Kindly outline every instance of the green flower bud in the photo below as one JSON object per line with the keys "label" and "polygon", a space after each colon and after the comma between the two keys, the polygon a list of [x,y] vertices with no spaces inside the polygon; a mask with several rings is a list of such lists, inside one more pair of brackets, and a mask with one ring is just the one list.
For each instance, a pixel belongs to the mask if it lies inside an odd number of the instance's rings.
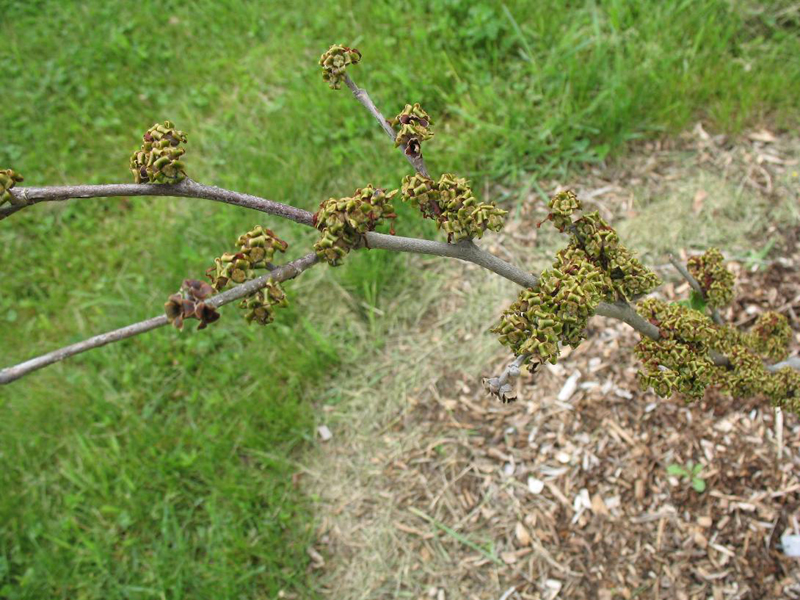
{"label": "green flower bud", "polygon": [[794,413],[800,415],[800,372],[790,367],[785,367],[772,374],[768,377],[765,392],[774,405]]}
{"label": "green flower bud", "polygon": [[340,89],[342,81],[344,81],[347,66],[357,64],[361,59],[361,54],[357,49],[351,48],[341,45],[332,45],[326,52],[322,54],[319,63],[322,68],[323,74],[323,80],[328,83],[330,89]]}
{"label": "green flower bud", "polygon": [[255,277],[258,269],[269,269],[276,251],[285,252],[288,247],[288,243],[282,240],[270,229],[257,225],[255,228],[239,236],[236,243],[239,247],[239,251],[235,253],[226,253],[215,259],[215,265],[206,271],[214,289],[222,290],[232,281],[236,283],[242,283]]}
{"label": "green flower bud", "polygon": [[[480,238],[486,230],[498,231],[502,229],[507,211],[497,208],[494,202],[479,202],[474,196],[468,181],[453,174],[443,174],[436,184],[435,193],[430,188],[430,181],[418,176],[412,179],[404,180],[404,189],[408,194],[408,199],[417,197],[423,216],[436,219],[438,228],[444,230],[448,235],[448,242],[457,242],[465,239]],[[427,198],[427,207],[424,203]]]}
{"label": "green flower bud", "polygon": [[336,199],[332,198],[322,202],[313,220],[314,226],[323,233],[314,245],[314,249],[318,256],[333,266],[341,266],[343,257],[352,249],[358,247],[363,243],[364,234],[375,229],[384,219],[392,221],[390,233],[394,233],[393,221],[396,217],[391,201],[398,191],[394,190],[387,193],[381,189],[376,189],[370,185],[357,189],[353,197]]}
{"label": "green flower bud", "polygon": [[132,154],[130,161],[130,168],[136,183],[177,183],[186,177],[183,163],[179,159],[185,152],[184,148],[179,145],[187,141],[186,134],[176,129],[170,121],[166,121],[162,124],[155,124],[144,134],[142,148]]}
{"label": "green flower bud", "polygon": [[284,307],[288,306],[288,301],[284,292],[279,283],[270,279],[264,288],[243,299],[239,305],[245,312],[244,314],[245,320],[249,323],[256,323],[262,325],[266,325],[274,321],[274,306]]}
{"label": "green flower bud", "polygon": [[688,270],[698,282],[702,288],[708,304],[714,308],[720,308],[729,304],[733,299],[733,291],[734,277],[732,273],[727,270],[723,262],[723,256],[717,248],[711,248],[702,255],[691,257],[687,262]]}
{"label": "green flower bud", "polygon": [[749,348],[773,361],[778,362],[785,359],[788,355],[792,334],[787,318],[779,313],[770,310],[760,315],[746,339]]}
{"label": "green flower bud", "polygon": [[16,184],[23,181],[24,179],[20,174],[10,169],[0,170],[0,207],[7,202],[13,206],[23,203],[23,201],[15,196],[10,191]]}
{"label": "green flower bud", "polygon": [[547,219],[552,221],[555,227],[562,232],[572,224],[572,215],[577,210],[582,210],[581,202],[573,191],[567,190],[557,194],[550,200],[548,204],[550,211]]}
{"label": "green flower bud", "polygon": [[395,142],[395,146],[405,145],[405,153],[410,156],[419,156],[421,152],[421,143],[432,138],[434,134],[430,129],[432,122],[429,116],[421,107],[418,102],[413,105],[406,104],[404,108],[390,123],[393,127],[399,126],[399,130],[396,136]]}

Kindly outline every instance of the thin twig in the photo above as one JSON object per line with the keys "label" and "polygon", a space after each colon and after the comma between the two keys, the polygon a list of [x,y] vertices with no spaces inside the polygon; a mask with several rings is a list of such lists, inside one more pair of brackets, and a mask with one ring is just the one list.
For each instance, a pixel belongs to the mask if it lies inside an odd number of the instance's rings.
{"label": "thin twig", "polygon": [[123,196],[158,196],[202,198],[256,210],[291,220],[301,224],[313,227],[313,213],[284,204],[259,197],[212,186],[204,185],[187,178],[176,184],[113,184],[37,187],[18,187],[10,190],[20,204],[0,208],[0,221],[28,206],[47,201],[63,201],[75,198],[116,197]]}
{"label": "thin twig", "polygon": [[[394,141],[397,134],[382,114],[377,108],[366,90],[359,88],[351,78],[345,73],[344,81],[355,97],[376,119],[386,134]],[[430,177],[421,154],[417,156],[411,156],[406,151],[406,144],[401,144],[400,147],[407,159],[414,169],[425,177]]]}
{"label": "thin twig", "polygon": [[[204,198],[244,207],[288,219],[313,228],[313,213],[285,204],[246,194],[201,184],[189,179],[176,184],[115,184],[16,188],[10,191],[29,205],[47,201],[63,201],[74,198],[94,198],[124,196],[163,196]],[[369,248],[451,257],[475,263],[525,287],[535,286],[538,281],[536,277],[479,248],[470,242],[455,244],[421,239],[387,235],[369,231],[366,236]],[[0,219],[7,217],[26,205],[18,205],[0,209]]]}
{"label": "thin twig", "polygon": [[[26,361],[17,365],[0,370],[0,385],[12,382],[31,372],[86,351],[144,333],[168,324],[167,316],[161,315],[141,322],[102,334]],[[269,273],[233,288],[204,302],[208,305],[218,308],[242,298],[264,287],[270,279],[280,282],[292,279],[318,262],[318,258],[314,252],[301,258],[276,268]]]}
{"label": "thin twig", "polygon": [[[668,257],[671,263],[687,281],[695,292],[696,291],[707,303],[707,296],[701,285],[699,283],[691,274],[686,267],[671,254]],[[719,325],[723,325],[724,323],[717,309],[711,306],[712,318],[715,324]]]}

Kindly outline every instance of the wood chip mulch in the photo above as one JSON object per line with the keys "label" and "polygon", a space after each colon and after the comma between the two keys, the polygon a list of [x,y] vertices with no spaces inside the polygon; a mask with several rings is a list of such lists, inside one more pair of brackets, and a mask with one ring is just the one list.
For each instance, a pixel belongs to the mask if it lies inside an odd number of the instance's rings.
{"label": "wood chip mulch", "polygon": [[[436,387],[427,399],[417,401],[409,421],[393,429],[400,436],[407,425],[427,429],[426,445],[381,459],[400,516],[394,525],[420,559],[414,568],[424,571],[430,557],[443,553],[451,558],[452,571],[424,573],[433,598],[445,589],[448,598],[486,598],[482,592],[498,582],[509,598],[622,598],[735,599],[800,598],[800,561],[783,555],[781,535],[800,532],[800,423],[795,415],[783,414],[783,428],[776,434],[775,412],[763,398],[736,402],[711,390],[703,402],[689,405],[637,391],[636,364],[629,353],[637,338],[625,325],[597,319],[586,343],[522,384],[519,403],[505,406],[485,397],[469,373]],[[740,273],[739,299],[727,316],[745,324],[764,309],[778,309],[785,314],[800,310],[800,277],[795,266],[775,265],[757,274]],[[694,490],[689,480],[667,474],[668,465],[702,464],[703,493]],[[666,286],[665,294],[676,295],[675,286]],[[790,316],[796,332],[800,330],[795,314]]]}
{"label": "wood chip mulch", "polygon": [[[376,526],[378,511],[389,525],[388,546],[381,549],[387,568],[352,598],[384,598],[497,600],[614,599],[800,599],[800,559],[787,557],[780,542],[785,534],[800,534],[800,418],[776,412],[763,397],[737,402],[710,390],[703,401],[686,405],[678,398],[664,400],[638,389],[636,360],[631,351],[639,336],[618,321],[592,319],[587,340],[576,350],[566,349],[560,363],[520,380],[516,404],[503,405],[485,395],[473,372],[452,372],[406,399],[399,416],[384,430],[370,458],[372,501],[353,502],[357,527],[367,531]],[[636,160],[582,176],[580,195],[609,220],[632,214],[632,197],[625,189],[642,179],[657,191],[685,173],[684,161],[671,158],[687,148],[699,166],[719,173],[765,198],[797,198],[794,144],[763,130],[736,141],[710,135],[699,125],[690,134],[672,142],[646,142]],[[767,269],[755,270],[763,261],[730,264],[737,274],[736,301],[721,316],[745,329],[766,309],[786,314],[795,332],[792,354],[800,347],[799,225],[774,222],[754,243],[774,234],[778,238]],[[320,550],[343,564],[376,550],[354,532],[339,534],[335,525],[320,527]],[[504,244],[524,257],[540,242],[534,225],[546,211],[541,202],[523,205],[520,222],[506,228]],[[670,465],[700,464],[704,491],[696,491],[689,480],[669,473]],[[688,285],[678,282],[663,286],[660,293],[668,300],[686,297]],[[499,373],[509,357],[498,351],[496,363],[486,367],[486,376]],[[548,193],[562,187],[558,181],[540,182]],[[343,567],[336,575],[345,581],[349,569]],[[668,264],[658,274],[673,272]]]}

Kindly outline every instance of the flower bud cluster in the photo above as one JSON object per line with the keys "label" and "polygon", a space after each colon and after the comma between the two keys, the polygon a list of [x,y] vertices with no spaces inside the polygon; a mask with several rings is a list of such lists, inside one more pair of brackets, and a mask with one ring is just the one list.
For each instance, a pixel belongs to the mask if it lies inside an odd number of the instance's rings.
{"label": "flower bud cluster", "polygon": [[24,179],[20,174],[10,169],[0,170],[0,207],[7,202],[12,205],[15,206],[21,203],[10,191],[15,185],[15,184],[23,181]]}
{"label": "flower bud cluster", "polygon": [[[289,244],[282,240],[270,229],[260,226],[256,227],[238,237],[236,244],[239,248],[238,252],[225,254],[215,259],[215,265],[208,269],[206,273],[212,283],[211,288],[219,292],[230,283],[240,284],[256,277],[256,269],[273,269],[272,261],[276,251],[285,252]],[[288,306],[285,294],[279,284],[270,279],[266,287],[251,294],[243,299],[239,305],[245,311],[244,316],[248,323],[254,322],[265,325],[274,321],[274,306]]]}
{"label": "flower bud cluster", "polygon": [[619,297],[629,300],[646,293],[658,286],[661,282],[657,275],[645,267],[626,247],[621,244],[617,232],[596,212],[588,213],[573,221],[574,212],[582,209],[581,203],[573,191],[564,191],[555,195],[548,204],[550,211],[547,218],[561,232],[569,231],[572,245],[582,248],[593,262],[599,265],[601,269],[609,275],[613,289]]}
{"label": "flower bud cluster", "polygon": [[669,304],[654,298],[648,298],[637,305],[638,312],[647,320],[658,327],[661,339],[657,341],[643,337],[634,350],[643,363],[643,369],[637,373],[641,389],[652,387],[658,396],[668,397],[677,391],[691,398],[700,398],[713,379],[714,365],[708,356],[710,345],[716,334],[712,322],[701,313],[678,304]]}
{"label": "flower bud cluster", "polygon": [[704,357],[697,344],[685,343],[675,340],[662,340],[656,341],[644,337],[636,346],[635,352],[642,361],[643,367],[637,374],[642,391],[651,386],[657,395],[668,398],[676,392],[692,398],[701,398],[706,388],[711,384],[714,366],[712,362]]}
{"label": "flower bud cluster", "polygon": [[712,348],[719,334],[718,329],[707,316],[700,312],[676,303],[668,303],[652,297],[643,300],[636,305],[637,311],[640,315],[658,328],[662,339],[673,340],[684,343],[693,343],[706,349]]}
{"label": "flower bud cluster", "polygon": [[421,107],[419,103],[412,105],[406,104],[403,110],[394,118],[390,122],[393,128],[399,125],[399,130],[396,136],[395,142],[395,146],[405,146],[405,153],[410,156],[415,157],[421,155],[421,143],[432,138],[434,134],[429,128],[433,123],[429,116]]}
{"label": "flower bud cluster", "polygon": [[558,253],[553,268],[542,272],[537,287],[523,290],[516,301],[504,313],[499,324],[491,331],[498,334],[500,343],[511,347],[515,355],[530,354],[533,361],[556,363],[560,353],[559,343],[576,346],[583,340],[586,323],[609,290],[607,276],[578,248],[570,247]]}
{"label": "flower bud cluster", "polygon": [[[384,219],[394,220],[396,216],[391,200],[396,195],[397,189],[387,193],[381,188],[376,189],[369,185],[355,191],[354,196],[337,199],[331,198],[322,202],[313,220],[314,226],[322,232],[322,237],[313,245],[317,256],[325,260],[332,266],[342,265],[343,258],[350,250],[357,247],[362,243],[364,234],[373,230]],[[393,223],[391,233],[394,234]]]}
{"label": "flower bud cluster", "polygon": [[720,308],[729,304],[733,299],[733,293],[734,275],[724,266],[723,257],[719,250],[715,248],[711,248],[702,255],[691,257],[687,262],[687,266],[690,273],[698,282],[703,290],[707,302],[713,308]]}
{"label": "flower bud cluster", "polygon": [[417,173],[413,175],[409,175],[404,178],[402,182],[401,195],[403,201],[418,205],[417,206],[424,218],[437,219],[443,214],[439,204],[440,196],[437,183],[432,179]]}
{"label": "flower bud cluster", "polygon": [[207,283],[197,280],[188,279],[183,281],[180,291],[170,296],[164,306],[166,315],[170,323],[177,329],[182,329],[184,320],[191,318],[199,320],[198,330],[203,329],[210,323],[217,321],[221,317],[214,307],[205,304],[204,300],[214,294],[215,290]]}
{"label": "flower bud cluster", "polygon": [[279,238],[272,230],[257,225],[254,229],[240,236],[237,240],[238,251],[234,253],[226,253],[215,259],[215,266],[208,269],[206,273],[212,283],[213,288],[218,291],[222,290],[231,282],[238,284],[254,278],[256,269],[270,268],[270,264],[276,251],[285,252],[289,244]]}
{"label": "flower bud cluster", "polygon": [[239,305],[245,311],[244,318],[249,323],[255,322],[261,325],[266,325],[272,322],[274,319],[275,306],[288,307],[288,301],[284,292],[279,283],[270,279],[264,288],[243,299]]}
{"label": "flower bud cluster", "polygon": [[361,59],[361,54],[357,49],[351,48],[341,45],[332,45],[326,52],[322,54],[319,63],[323,71],[323,80],[328,83],[330,89],[340,89],[345,77],[346,67],[352,64],[357,64]]}
{"label": "flower bud cluster", "polygon": [[788,320],[784,315],[773,311],[770,311],[760,314],[747,336],[747,346],[759,354],[775,362],[783,361],[788,356],[792,333]]}
{"label": "flower bud cluster", "polygon": [[734,397],[741,398],[751,397],[769,387],[766,382],[771,378],[761,359],[747,348],[741,345],[732,347],[726,355],[730,363],[730,367],[717,367],[716,372],[715,383],[725,392]]}
{"label": "flower bud cluster", "polygon": [[162,124],[154,124],[143,136],[143,143],[140,149],[134,152],[130,160],[130,168],[136,183],[175,183],[183,180],[186,176],[184,165],[180,160],[186,150],[179,144],[186,143],[187,138],[185,133],[176,129],[170,121],[166,121]]}
{"label": "flower bud cluster", "polygon": [[655,273],[644,266],[629,249],[620,243],[619,237],[615,230],[596,211],[585,214],[570,226],[572,243],[584,249],[591,259],[598,263],[609,275],[614,290],[619,297],[628,300],[647,293],[661,284],[661,281]]}
{"label": "flower bud cluster", "polygon": [[774,405],[790,411],[796,414],[800,415],[800,372],[790,367],[785,367],[772,374],[769,378],[765,393],[770,399]]}
{"label": "flower bud cluster", "polygon": [[500,334],[500,342],[511,347],[516,355],[530,354],[533,361],[555,363],[559,355],[559,343],[577,346],[583,340],[586,324],[600,302],[632,297],[649,291],[660,283],[656,275],[647,269],[621,244],[615,231],[595,211],[573,222],[573,213],[583,207],[574,192],[562,192],[553,197],[549,203],[550,212],[548,218],[560,232],[570,232],[570,245],[558,252],[553,268],[543,271],[537,287],[522,291],[516,302],[503,314],[500,324],[491,331]]}
{"label": "flower bud cluster", "polygon": [[[572,217],[575,211],[582,210],[582,205],[576,194],[570,190],[566,190],[558,193],[552,197],[548,204],[550,211],[546,219],[552,221],[553,225],[562,233],[573,224]],[[541,226],[540,222],[537,226]]]}
{"label": "flower bud cluster", "polygon": [[[792,369],[782,369],[775,373],[769,373],[758,354],[759,352],[774,359],[785,358],[788,323],[779,315],[764,313],[754,328],[759,334],[741,332],[732,327],[714,325],[708,317],[700,312],[676,303],[668,303],[649,297],[637,305],[638,312],[646,319],[658,327],[661,337],[658,342],[644,337],[636,347],[636,353],[643,362],[643,369],[637,374],[642,388],[652,387],[660,397],[668,397],[677,392],[692,398],[701,398],[707,386],[716,386],[733,397],[746,398],[763,392],[777,405],[793,411],[800,411],[800,373]],[[768,336],[772,334],[780,339],[781,353],[777,351],[778,346],[755,340],[760,335]],[[716,366],[709,357],[710,350],[726,356],[729,364]]]}
{"label": "flower bud cluster", "polygon": [[418,174],[404,177],[402,188],[402,197],[404,201],[416,204],[424,217],[436,220],[437,228],[446,232],[448,236],[448,242],[458,242],[465,239],[480,238],[486,230],[498,231],[502,229],[507,211],[498,208],[494,202],[481,202],[474,196],[468,181],[453,174],[443,174],[437,182]]}

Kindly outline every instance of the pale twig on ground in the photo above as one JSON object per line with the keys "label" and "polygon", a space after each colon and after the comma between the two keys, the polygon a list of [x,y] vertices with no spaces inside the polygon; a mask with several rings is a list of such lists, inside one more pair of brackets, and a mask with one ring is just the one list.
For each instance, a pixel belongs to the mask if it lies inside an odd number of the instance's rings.
{"label": "pale twig on ground", "polygon": [[[687,281],[695,292],[696,291],[707,303],[707,295],[699,283],[691,274],[686,267],[671,254],[668,257],[671,263]],[[711,306],[712,318],[715,324],[720,325],[724,324],[722,319],[717,309],[712,307]]]}
{"label": "pale twig on ground", "polygon": [[[17,365],[0,370],[0,385],[12,382],[31,372],[86,351],[141,334],[169,324],[165,314],[147,320],[96,336],[24,362]],[[314,252],[303,257],[279,267],[262,276],[232,288],[205,301],[205,304],[217,308],[247,296],[266,286],[269,280],[280,282],[292,279],[318,262],[318,258]]]}

